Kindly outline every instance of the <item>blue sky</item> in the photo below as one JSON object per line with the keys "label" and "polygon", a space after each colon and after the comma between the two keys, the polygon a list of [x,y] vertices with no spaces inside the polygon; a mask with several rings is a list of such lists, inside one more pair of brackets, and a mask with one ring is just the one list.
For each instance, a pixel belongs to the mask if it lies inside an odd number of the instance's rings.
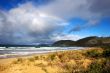
{"label": "blue sky", "polygon": [[5,43],[18,44],[33,44],[44,43],[48,43],[60,40],[78,40],[78,39],[90,36],[110,36],[110,14],[110,4],[109,6],[110,1],[108,0],[91,0],[93,1],[87,0],[45,0],[0,0],[0,38],[1,44]]}

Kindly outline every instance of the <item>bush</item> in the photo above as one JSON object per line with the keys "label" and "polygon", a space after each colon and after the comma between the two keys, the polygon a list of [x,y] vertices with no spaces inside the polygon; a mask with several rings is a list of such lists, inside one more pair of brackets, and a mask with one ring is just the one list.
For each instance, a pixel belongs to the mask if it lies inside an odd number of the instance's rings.
{"label": "bush", "polygon": [[82,53],[78,51],[73,51],[75,52],[71,51],[69,51],[61,53],[58,55],[61,60],[70,60],[74,59],[75,60],[79,60],[85,57]]}
{"label": "bush", "polygon": [[80,52],[75,52],[72,54],[67,55],[69,56],[69,59],[79,60],[85,58],[85,56]]}
{"label": "bush", "polygon": [[88,73],[102,73],[103,68],[101,63],[100,65],[98,62],[93,62],[89,67],[89,68],[87,72]]}
{"label": "bush", "polygon": [[89,65],[91,66],[88,67],[88,70],[84,73],[110,73],[110,61],[106,59],[107,60],[105,60],[101,62],[99,61],[95,61]]}
{"label": "bush", "polygon": [[38,60],[40,58],[38,56],[34,56],[35,60]]}
{"label": "bush", "polygon": [[95,58],[100,57],[102,56],[102,52],[98,51],[100,50],[94,49],[92,50],[90,50],[86,52],[86,56]]}
{"label": "bush", "polygon": [[33,58],[28,58],[29,61],[34,62],[36,60]]}
{"label": "bush", "polygon": [[49,60],[53,61],[54,60],[56,55],[54,54],[50,54],[48,57]]}
{"label": "bush", "polygon": [[110,57],[110,49],[105,49],[103,52],[103,56],[106,57]]}
{"label": "bush", "polygon": [[2,65],[0,65],[0,71],[4,71],[6,68],[6,66]]}
{"label": "bush", "polygon": [[21,58],[16,58],[18,59],[11,62],[14,64],[22,63],[23,61],[23,59]]}
{"label": "bush", "polygon": [[101,46],[102,49],[103,47],[104,51],[106,49],[110,49],[110,46]]}
{"label": "bush", "polygon": [[18,58],[17,60],[18,62],[22,62],[24,60],[22,58]]}
{"label": "bush", "polygon": [[104,64],[105,66],[103,70],[103,73],[110,73],[110,60],[106,60],[106,62]]}

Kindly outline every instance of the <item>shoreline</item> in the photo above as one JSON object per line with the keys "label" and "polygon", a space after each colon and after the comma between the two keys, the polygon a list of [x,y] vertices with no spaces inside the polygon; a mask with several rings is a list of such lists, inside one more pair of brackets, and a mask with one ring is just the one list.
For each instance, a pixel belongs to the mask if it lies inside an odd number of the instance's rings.
{"label": "shoreline", "polygon": [[[102,64],[104,60],[104,65],[105,65],[104,67],[106,68],[105,61],[107,64],[107,60],[108,61],[106,57],[100,56],[99,55],[101,54],[103,55],[103,50],[102,48],[94,47],[96,48],[91,47],[91,48],[82,49],[78,50],[69,50],[59,51],[44,53],[34,54],[22,56],[17,56],[17,57],[15,56],[10,58],[8,57],[9,58],[0,59],[0,73],[62,73],[60,72],[65,73],[70,73],[70,71],[72,71],[71,73],[75,72],[74,71],[81,70],[81,72],[85,71],[89,71],[90,66],[95,64],[92,63],[97,63]],[[96,53],[96,54],[95,56],[91,53]],[[73,72],[73,66],[75,69]],[[98,56],[97,54],[99,54]],[[93,68],[92,70],[94,70]]]}
{"label": "shoreline", "polygon": [[96,47],[85,47],[87,48],[79,49],[74,49],[62,50],[51,51],[39,53],[27,54],[24,55],[20,54],[21,55],[14,54],[10,54],[0,55],[0,60],[3,59],[18,58],[25,57],[27,57],[39,55],[47,55],[51,53],[59,52],[64,51],[76,51],[83,50],[87,50],[95,48]]}
{"label": "shoreline", "polygon": [[55,52],[48,52],[46,53],[37,53],[33,54],[21,55],[15,55],[9,54],[9,55],[4,57],[0,57],[0,61],[1,59],[5,59],[16,58],[27,57],[39,55],[43,55],[53,53]]}

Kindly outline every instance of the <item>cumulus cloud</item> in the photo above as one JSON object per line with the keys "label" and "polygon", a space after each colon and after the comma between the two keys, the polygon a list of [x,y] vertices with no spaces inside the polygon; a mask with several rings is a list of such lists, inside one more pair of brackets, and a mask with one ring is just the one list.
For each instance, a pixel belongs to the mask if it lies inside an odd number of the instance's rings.
{"label": "cumulus cloud", "polygon": [[48,13],[59,17],[65,19],[70,19],[76,17],[78,17],[88,19],[94,19],[99,18],[103,16],[108,16],[110,12],[110,7],[109,9],[110,5],[110,0],[103,0],[105,1],[101,0],[81,0],[83,1],[79,0],[56,0],[50,3],[51,4],[45,5],[46,6],[40,8],[40,10],[46,13]]}
{"label": "cumulus cloud", "polygon": [[[43,3],[39,5],[39,2],[36,6],[35,0],[25,0],[26,3],[19,4],[18,6],[13,8],[8,11],[6,11],[0,10],[0,37],[1,43],[8,42],[13,43],[18,42],[16,43],[21,43],[21,41],[25,43],[26,42],[40,42],[47,41],[53,38],[54,39],[56,40],[61,39],[66,39],[66,40],[70,39],[74,40],[79,37],[78,36],[72,35],[62,35],[58,34],[55,36],[51,36],[54,34],[62,30],[64,26],[68,25],[68,23],[67,22],[73,18],[80,18],[88,21],[87,23],[83,25],[79,25],[75,26],[73,24],[73,29],[72,27],[71,32],[74,31],[79,31],[89,27],[94,26],[99,22],[101,18],[105,17],[109,17],[110,15],[110,1],[108,0],[71,0],[44,0],[41,2],[45,2],[43,1],[47,2],[44,4]],[[50,3],[47,3],[48,1]]]}
{"label": "cumulus cloud", "polygon": [[46,13],[54,15],[63,19],[67,20],[67,21],[73,18],[80,18],[88,21],[86,24],[73,26],[73,27],[70,31],[74,32],[76,31],[80,31],[86,28],[88,28],[92,27],[96,25],[100,22],[101,18],[105,17],[109,17],[108,16],[110,12],[110,3],[109,5],[110,1],[108,0],[104,0],[106,1],[100,0],[81,0],[83,1],[79,0],[57,0],[53,2],[54,3],[49,4],[44,7],[41,7],[40,10]]}
{"label": "cumulus cloud", "polygon": [[110,16],[110,0],[91,0],[87,1],[90,2],[90,9],[89,7],[90,11],[92,11],[94,13],[100,14],[102,16],[106,17]]}
{"label": "cumulus cloud", "polygon": [[40,8],[40,10],[46,13],[51,14],[56,16],[67,20],[68,19],[70,19],[76,17],[80,17],[84,18],[89,17],[91,16],[89,11],[88,10],[88,6],[90,5],[87,4],[87,0],[82,0],[84,1],[78,0],[55,0],[54,2],[45,6]]}
{"label": "cumulus cloud", "polygon": [[59,35],[55,34],[52,36],[51,35],[51,40],[55,41],[62,40],[74,40],[75,41],[81,38],[80,36],[72,34],[63,34]]}
{"label": "cumulus cloud", "polygon": [[[19,41],[18,42],[20,41],[15,39],[18,39],[16,38],[22,39],[23,42],[25,39],[28,40],[30,39],[32,42],[32,39],[37,41],[41,41],[43,38],[45,39],[46,37],[46,40],[49,36],[51,34],[56,31],[57,28],[58,30],[62,28],[64,26],[68,24],[63,20],[57,17],[50,15],[40,12],[37,8],[30,3],[25,3],[27,4],[20,5],[19,7],[15,8],[12,9],[7,12],[4,12],[0,13],[3,16],[0,16],[0,25],[1,31],[0,31],[2,39],[4,39],[3,41],[8,39],[11,38],[12,38],[11,41],[14,40],[15,40],[15,42]],[[39,40],[40,38],[41,40]]]}

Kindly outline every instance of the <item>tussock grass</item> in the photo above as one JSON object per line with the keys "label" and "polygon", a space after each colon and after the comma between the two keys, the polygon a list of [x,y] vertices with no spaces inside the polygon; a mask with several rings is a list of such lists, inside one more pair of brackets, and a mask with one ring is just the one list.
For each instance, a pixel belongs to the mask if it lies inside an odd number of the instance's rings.
{"label": "tussock grass", "polygon": [[[14,62],[13,60],[13,64],[20,64],[24,63],[25,65],[29,64],[29,66],[39,67],[46,73],[55,73],[53,72],[58,73],[110,73],[110,48],[108,47],[106,48],[103,49],[103,48],[98,49],[100,48],[97,49],[97,48],[85,50],[79,50],[71,51],[73,50],[68,51],[64,51],[52,53],[45,55],[35,56],[27,58],[25,60],[22,58],[17,58]],[[4,66],[0,65],[0,70],[4,70],[7,68]],[[28,61],[28,63],[25,62]]]}
{"label": "tussock grass", "polygon": [[22,58],[18,58],[15,60],[11,62],[14,64],[16,64],[23,63],[24,59]]}
{"label": "tussock grass", "polygon": [[35,60],[35,58],[33,57],[31,57],[27,59],[31,62],[34,62]]}
{"label": "tussock grass", "polygon": [[6,66],[2,65],[0,65],[0,71],[4,71],[6,68]]}

